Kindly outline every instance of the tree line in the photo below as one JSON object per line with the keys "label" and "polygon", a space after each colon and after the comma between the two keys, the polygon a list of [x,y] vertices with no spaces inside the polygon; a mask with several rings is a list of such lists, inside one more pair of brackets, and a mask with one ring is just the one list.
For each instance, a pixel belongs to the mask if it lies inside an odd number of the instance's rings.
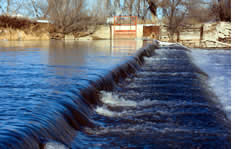
{"label": "tree line", "polygon": [[207,22],[212,21],[231,21],[231,0],[92,0],[89,1],[85,0],[23,0],[25,1],[17,0],[0,0],[0,14],[23,14],[32,18],[41,18],[50,20],[56,27],[58,32],[67,33],[78,31],[87,30],[87,26],[94,26],[98,24],[102,24],[106,23],[106,19],[113,16],[120,15],[137,16],[141,20],[148,20],[151,18],[152,22],[155,23],[161,21],[168,25],[168,28],[171,35],[175,33],[181,25],[186,24],[191,24]]}

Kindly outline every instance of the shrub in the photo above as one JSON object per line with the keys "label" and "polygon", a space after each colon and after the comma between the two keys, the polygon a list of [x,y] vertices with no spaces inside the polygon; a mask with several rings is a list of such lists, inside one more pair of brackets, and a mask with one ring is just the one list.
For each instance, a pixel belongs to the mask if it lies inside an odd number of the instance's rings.
{"label": "shrub", "polygon": [[21,18],[13,17],[5,15],[1,15],[0,18],[0,27],[5,28],[20,29],[22,30],[30,28],[30,26],[34,25],[37,23],[25,18]]}

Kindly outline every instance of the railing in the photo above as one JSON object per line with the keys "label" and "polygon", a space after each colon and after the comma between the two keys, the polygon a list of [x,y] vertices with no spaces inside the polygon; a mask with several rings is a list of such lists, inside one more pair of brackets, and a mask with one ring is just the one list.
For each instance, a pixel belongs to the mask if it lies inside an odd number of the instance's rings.
{"label": "railing", "polygon": [[114,24],[113,29],[114,39],[135,39],[137,34],[137,16],[114,16]]}

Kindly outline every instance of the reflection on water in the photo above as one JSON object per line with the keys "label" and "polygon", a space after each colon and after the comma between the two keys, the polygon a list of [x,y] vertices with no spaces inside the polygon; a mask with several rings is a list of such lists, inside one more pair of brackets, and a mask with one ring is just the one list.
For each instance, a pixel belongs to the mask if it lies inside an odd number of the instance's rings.
{"label": "reflection on water", "polygon": [[[40,50],[40,56],[41,60],[40,63],[47,64],[55,65],[59,64],[64,65],[75,65],[79,63],[78,60],[82,60],[80,62],[87,56],[125,56],[130,55],[138,49],[143,46],[143,40],[115,40],[117,41],[109,40],[99,40],[95,41],[0,41],[0,51],[2,55],[2,52],[10,52],[6,54],[13,56],[19,54],[15,52],[25,51],[25,53],[18,53],[21,54],[29,54]],[[48,60],[46,62],[45,56]]]}
{"label": "reflection on water", "polygon": [[53,66],[65,66],[63,67],[58,67],[58,70],[62,70],[66,66],[74,67],[73,66],[97,65],[97,61],[105,66],[109,66],[108,65],[106,58],[110,56],[114,57],[112,59],[108,58],[110,63],[114,58],[114,61],[119,57],[131,55],[138,49],[143,46],[143,41],[129,40],[124,41],[122,40],[113,41],[109,40],[103,41],[99,40],[97,41],[0,41],[0,49],[1,59],[0,63],[6,65],[18,65],[37,64],[43,64]]}
{"label": "reflection on water", "polygon": [[[16,149],[20,145],[14,141],[20,138],[28,139],[23,135],[30,135],[30,133],[36,133],[39,137],[47,134],[58,127],[65,128],[58,131],[56,136],[65,135],[67,139],[71,134],[65,133],[69,127],[67,123],[63,122],[61,115],[74,127],[77,128],[74,123],[70,122],[74,117],[74,113],[76,110],[85,114],[76,114],[85,119],[89,109],[81,100],[73,101],[81,96],[78,91],[88,86],[92,80],[94,81],[105,75],[114,67],[127,60],[141,46],[142,41],[134,41],[124,42],[120,40],[121,45],[127,47],[128,51],[121,48],[117,49],[117,43],[115,41],[115,48],[112,41],[107,40],[105,41],[24,41],[0,41],[0,88],[1,92],[0,101],[0,127],[0,149],[3,144],[14,144]],[[74,102],[79,103],[80,107],[72,112],[68,111],[73,107]],[[32,137],[26,141],[34,145]],[[38,133],[38,128],[43,128],[48,132],[39,131]],[[84,124],[89,125],[88,120]],[[25,148],[36,148],[31,146]],[[23,128],[23,132],[18,130]],[[54,127],[55,121],[58,121]],[[55,135],[54,132],[50,135]],[[53,138],[49,136],[45,137]]]}
{"label": "reflection on water", "polygon": [[130,54],[136,51],[134,50],[137,49],[143,46],[143,41],[140,41],[136,42],[136,40],[112,40],[112,55],[114,55],[118,53],[123,53],[125,54],[127,52]]}

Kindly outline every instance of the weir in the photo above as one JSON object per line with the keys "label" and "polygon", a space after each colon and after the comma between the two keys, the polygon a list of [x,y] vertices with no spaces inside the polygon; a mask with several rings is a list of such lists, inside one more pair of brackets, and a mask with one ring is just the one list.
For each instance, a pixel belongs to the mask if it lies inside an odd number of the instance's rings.
{"label": "weir", "polygon": [[197,67],[192,61],[190,55],[190,50],[177,44],[168,45],[163,47],[156,41],[138,50],[134,55],[130,56],[111,69],[103,69],[101,73],[89,74],[89,78],[80,79],[77,88],[70,88],[69,92],[63,93],[62,100],[60,94],[53,91],[53,96],[49,96],[48,100],[36,104],[41,105],[20,116],[22,120],[17,123],[6,120],[3,126],[0,130],[0,148],[27,148],[38,149],[47,147],[49,142],[52,147],[55,141],[54,147],[63,145],[69,148],[230,148],[230,121],[221,109],[217,107],[216,97],[213,92],[209,90],[206,82],[208,75]]}
{"label": "weir", "polygon": [[[86,128],[85,132],[86,136],[84,140],[89,140],[89,147],[96,147],[97,145],[101,148],[158,148],[162,149],[169,148],[200,148],[204,149],[211,148],[231,148],[230,121],[220,107],[216,96],[209,88],[207,83],[208,75],[197,67],[192,61],[190,54],[190,50],[177,44],[173,44],[156,49],[151,55],[151,57],[144,57],[144,65],[133,75],[121,82],[111,91],[104,91],[100,92],[102,104],[94,110],[99,114],[95,114],[94,118],[100,127]],[[85,147],[86,145],[81,142],[77,143],[76,141],[83,137],[80,133],[72,144],[72,148]]]}

